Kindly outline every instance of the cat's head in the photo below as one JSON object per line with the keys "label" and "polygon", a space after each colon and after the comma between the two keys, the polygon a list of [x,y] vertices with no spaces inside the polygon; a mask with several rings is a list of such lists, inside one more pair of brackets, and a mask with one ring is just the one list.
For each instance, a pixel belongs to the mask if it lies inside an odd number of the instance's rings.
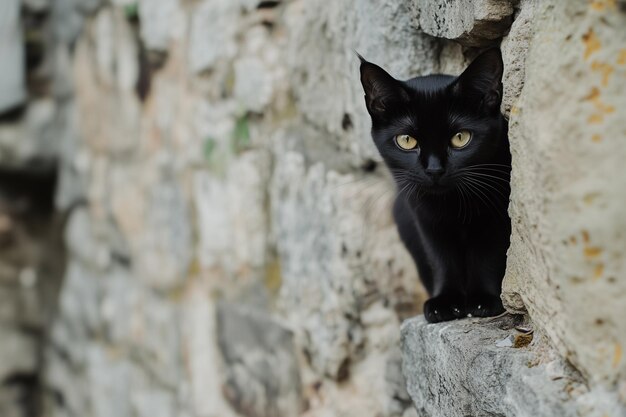
{"label": "cat's head", "polygon": [[502,149],[506,144],[506,123],[500,113],[503,64],[499,49],[490,49],[478,56],[460,76],[434,75],[419,77],[406,81],[396,80],[380,67],[361,58],[361,80],[365,93],[365,103],[372,120],[372,136],[380,153],[399,184],[415,184],[425,193],[444,193],[455,189],[463,173],[488,164],[500,165],[507,161],[501,161]]}

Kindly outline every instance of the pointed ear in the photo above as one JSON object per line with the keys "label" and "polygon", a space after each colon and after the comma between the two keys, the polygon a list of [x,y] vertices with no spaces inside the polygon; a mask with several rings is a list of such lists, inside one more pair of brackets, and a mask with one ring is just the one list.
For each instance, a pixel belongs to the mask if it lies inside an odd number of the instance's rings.
{"label": "pointed ear", "polygon": [[455,93],[462,97],[466,98],[479,107],[482,111],[491,112],[499,110],[502,97],[502,85],[501,81],[503,73],[503,63],[500,50],[496,48],[491,48],[477,56],[461,75],[457,79],[453,87]]}
{"label": "pointed ear", "polygon": [[361,62],[360,69],[361,81],[365,94],[365,100],[367,109],[372,118],[377,119],[385,119],[386,112],[395,105],[408,101],[409,97],[408,94],[399,81],[395,79],[380,67],[367,61],[359,55]]}

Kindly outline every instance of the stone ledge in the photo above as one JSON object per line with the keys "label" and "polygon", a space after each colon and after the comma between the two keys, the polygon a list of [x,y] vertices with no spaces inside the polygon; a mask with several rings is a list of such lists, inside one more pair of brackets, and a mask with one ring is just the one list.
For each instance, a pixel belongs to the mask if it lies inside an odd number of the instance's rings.
{"label": "stone ledge", "polygon": [[403,370],[407,383],[407,389],[420,417],[472,417],[495,416],[499,417],[604,415],[619,416],[626,415],[615,394],[601,389],[590,391],[581,376],[573,368],[546,345],[542,338],[537,337],[528,345],[520,348],[510,347],[508,341],[523,334],[515,329],[515,320],[512,315],[496,319],[468,319],[429,325],[421,315],[403,322],[401,333],[401,340],[403,355]]}

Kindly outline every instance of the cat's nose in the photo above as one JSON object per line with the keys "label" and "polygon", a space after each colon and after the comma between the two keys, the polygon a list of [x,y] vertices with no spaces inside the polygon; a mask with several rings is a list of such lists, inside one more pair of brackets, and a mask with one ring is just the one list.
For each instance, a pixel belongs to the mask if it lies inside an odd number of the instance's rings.
{"label": "cat's nose", "polygon": [[431,153],[427,157],[425,165],[425,171],[428,176],[435,182],[436,182],[440,179],[444,172],[444,167],[441,160],[438,155]]}
{"label": "cat's nose", "polygon": [[440,179],[444,172],[444,169],[440,167],[436,167],[438,168],[428,168],[424,171],[430,176],[432,180],[436,182]]}

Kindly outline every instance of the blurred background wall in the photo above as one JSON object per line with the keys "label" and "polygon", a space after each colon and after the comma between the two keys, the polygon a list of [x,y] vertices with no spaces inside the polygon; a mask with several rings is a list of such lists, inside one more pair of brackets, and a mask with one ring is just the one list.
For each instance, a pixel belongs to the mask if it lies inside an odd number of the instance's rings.
{"label": "blurred background wall", "polygon": [[[371,142],[354,49],[401,79],[434,72],[459,73],[481,48],[502,42],[505,65],[503,112],[510,118],[513,160],[512,238],[504,297],[508,308],[533,320],[538,348],[547,349],[580,372],[589,387],[601,387],[611,404],[626,403],[625,312],[626,185],[625,160],[626,6],[617,0],[567,1],[296,0],[282,1],[236,0],[3,0],[0,10],[0,327],[0,414],[4,416],[130,417],[327,416],[416,417],[401,370],[399,331],[402,320],[418,313],[425,298],[411,260],[399,242],[389,211],[394,188]],[[603,412],[604,401],[593,402],[594,412]]]}

